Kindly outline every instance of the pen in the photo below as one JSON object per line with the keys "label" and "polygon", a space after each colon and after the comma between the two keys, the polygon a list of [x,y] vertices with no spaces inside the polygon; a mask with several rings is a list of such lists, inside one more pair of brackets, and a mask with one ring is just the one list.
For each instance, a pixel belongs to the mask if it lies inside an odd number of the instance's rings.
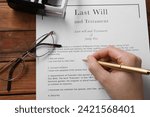
{"label": "pen", "polygon": [[[106,67],[119,70],[123,71],[134,72],[141,73],[142,74],[149,75],[150,74],[150,70],[145,69],[141,68],[128,66],[119,64],[112,63],[100,61],[97,61],[99,64],[105,67]],[[83,61],[87,62],[87,59],[83,59]]]}

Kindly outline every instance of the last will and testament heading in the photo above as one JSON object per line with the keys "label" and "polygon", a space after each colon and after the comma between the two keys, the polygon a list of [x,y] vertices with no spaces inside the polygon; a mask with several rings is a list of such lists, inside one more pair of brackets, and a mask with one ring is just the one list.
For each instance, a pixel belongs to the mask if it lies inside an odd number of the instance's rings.
{"label": "last will and testament heading", "polygon": [[108,9],[97,9],[87,10],[83,10],[75,9],[75,15],[92,15],[90,14],[99,15],[108,15]]}

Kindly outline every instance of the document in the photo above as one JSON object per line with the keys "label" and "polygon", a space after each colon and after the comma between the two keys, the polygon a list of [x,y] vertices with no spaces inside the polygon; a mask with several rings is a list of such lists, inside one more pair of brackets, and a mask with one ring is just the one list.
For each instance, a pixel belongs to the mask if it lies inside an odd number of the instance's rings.
{"label": "document", "polygon": [[[36,65],[36,78],[37,84],[36,95],[37,99],[48,100],[60,99],[61,100],[76,99],[74,100],[105,99],[111,99],[103,87],[93,76],[89,71],[86,63],[81,60],[85,59],[89,55],[100,49],[107,47],[109,45],[113,45],[117,47],[141,57],[143,62],[142,65],[143,68],[150,68],[150,62],[148,29],[147,25],[146,6],[144,0],[69,0],[66,11],[65,18],[42,16],[37,15],[36,20],[36,34],[37,38],[47,32],[52,31],[56,32],[55,43],[62,44],[62,48],[55,48],[52,53],[45,57],[37,58]],[[150,76],[143,76],[144,81],[145,99],[150,99],[150,93],[149,95],[150,87]]]}

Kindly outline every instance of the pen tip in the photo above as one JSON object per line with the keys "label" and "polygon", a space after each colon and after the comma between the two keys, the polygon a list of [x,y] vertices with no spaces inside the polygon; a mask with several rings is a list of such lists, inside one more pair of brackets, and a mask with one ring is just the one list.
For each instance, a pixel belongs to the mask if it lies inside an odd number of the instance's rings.
{"label": "pen tip", "polygon": [[150,74],[150,70],[146,72],[148,73],[147,74],[149,75]]}
{"label": "pen tip", "polygon": [[87,59],[82,59],[82,61],[87,62]]}

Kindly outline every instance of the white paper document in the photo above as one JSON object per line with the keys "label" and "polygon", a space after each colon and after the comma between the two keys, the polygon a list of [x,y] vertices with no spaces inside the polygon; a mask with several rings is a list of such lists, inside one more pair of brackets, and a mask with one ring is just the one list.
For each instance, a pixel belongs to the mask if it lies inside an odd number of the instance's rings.
{"label": "white paper document", "polygon": [[[65,100],[70,99],[111,99],[105,90],[99,82],[95,80],[95,79],[89,71],[85,62],[81,61],[89,55],[96,51],[109,45],[113,45],[117,47],[127,51],[133,53],[142,58],[142,67],[146,68],[150,68],[150,64],[149,43],[147,21],[145,1],[143,0],[69,0],[66,11],[65,18],[42,16],[37,15],[36,20],[36,36],[37,38],[46,33],[50,31],[55,31],[56,35],[55,39],[55,43],[63,45],[61,48],[55,48],[55,50],[47,56],[41,58],[37,58],[36,67],[36,88],[37,86],[36,93],[37,99],[61,99]],[[146,76],[143,76],[144,81],[145,99],[150,99],[150,77]]]}

